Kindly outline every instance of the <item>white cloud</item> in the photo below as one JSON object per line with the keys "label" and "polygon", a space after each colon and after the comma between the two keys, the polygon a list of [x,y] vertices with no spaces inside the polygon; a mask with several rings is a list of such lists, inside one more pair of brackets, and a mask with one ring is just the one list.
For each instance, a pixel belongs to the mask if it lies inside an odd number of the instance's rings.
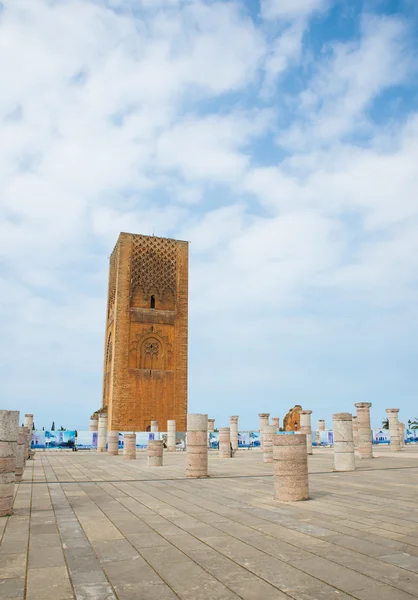
{"label": "white cloud", "polygon": [[323,10],[329,5],[328,0],[260,0],[262,16],[266,19],[289,19],[304,18],[309,16],[316,12]]}

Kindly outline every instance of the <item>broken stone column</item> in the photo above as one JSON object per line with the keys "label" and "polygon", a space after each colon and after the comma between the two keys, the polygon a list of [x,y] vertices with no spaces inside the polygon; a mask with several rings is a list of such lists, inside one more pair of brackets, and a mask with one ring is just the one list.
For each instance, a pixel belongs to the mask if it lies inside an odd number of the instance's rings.
{"label": "broken stone column", "polygon": [[275,425],[268,425],[264,427],[263,436],[263,463],[273,463],[273,438],[276,434],[276,429]]}
{"label": "broken stone column", "polygon": [[23,426],[22,429],[24,433],[25,444],[24,445],[24,468],[25,468],[27,460],[29,459],[29,451],[30,443],[32,435],[32,431],[28,431],[30,430],[25,426]]}
{"label": "broken stone column", "polygon": [[208,424],[207,443],[209,449],[210,447],[210,432],[214,432],[215,428],[215,419],[208,419]]}
{"label": "broken stone column", "polygon": [[108,446],[107,451],[109,455],[118,455],[118,447],[119,435],[119,431],[109,431],[108,434]]}
{"label": "broken stone column", "polygon": [[208,476],[208,451],[207,442],[208,414],[187,414],[187,437],[186,442],[187,456],[186,477],[191,478],[202,478]]}
{"label": "broken stone column", "polygon": [[372,437],[370,421],[370,410],[372,403],[362,402],[354,404],[357,410],[358,436],[358,452],[361,459],[373,458],[372,443]]}
{"label": "broken stone column", "polygon": [[326,429],[325,424],[325,420],[318,420],[318,431],[325,431]]}
{"label": "broken stone column", "polygon": [[401,448],[404,447],[405,443],[405,424],[401,422],[399,423],[400,441]]}
{"label": "broken stone column", "polygon": [[163,466],[163,440],[148,440],[147,457],[147,462],[148,466],[153,467],[158,467]]}
{"label": "broken stone column", "polygon": [[28,437],[28,447],[27,452],[28,458],[32,458],[35,454],[31,447],[32,435],[34,420],[34,415],[32,414],[25,414],[24,426],[28,428],[30,434]]}
{"label": "broken stone column", "polygon": [[170,452],[175,452],[176,450],[176,421],[174,420],[168,420],[167,423],[167,451]]}
{"label": "broken stone column", "polygon": [[358,447],[358,420],[357,416],[353,415],[352,419],[353,425],[353,436],[354,448],[357,449]]}
{"label": "broken stone column", "polygon": [[91,416],[89,426],[89,430],[92,432],[98,431],[98,419]]}
{"label": "broken stone column", "polygon": [[234,454],[237,451],[238,447],[238,421],[239,417],[237,416],[231,416],[230,419],[230,442],[232,446],[232,450]]}
{"label": "broken stone column", "polygon": [[269,424],[269,420],[270,414],[268,413],[261,413],[257,416],[259,416],[260,422],[260,447],[262,451],[263,449],[263,437],[264,427]]}
{"label": "broken stone column", "polygon": [[308,461],[306,443],[306,435],[302,434],[296,435],[274,435],[273,440],[274,484],[274,498],[279,501],[283,502],[287,502],[307,500],[309,496],[308,467]]}
{"label": "broken stone column", "polygon": [[272,417],[271,422],[271,423],[275,428],[275,433],[278,433],[280,428],[280,419],[276,417]]}
{"label": "broken stone column", "polygon": [[334,449],[334,471],[355,471],[355,466],[353,432],[352,415],[349,413],[338,413],[333,415]]}
{"label": "broken stone column", "polygon": [[391,408],[386,410],[388,417],[389,422],[390,442],[390,449],[396,452],[401,450],[400,437],[399,419],[398,418],[399,408]]}
{"label": "broken stone column", "polygon": [[18,431],[16,451],[16,460],[15,479],[15,483],[19,483],[22,481],[23,473],[25,466],[25,455],[27,443],[27,428],[23,426],[18,427]]}
{"label": "broken stone column", "polygon": [[0,410],[0,516],[7,516],[13,514],[14,490],[15,480],[16,460],[19,420],[19,411]]}
{"label": "broken stone column", "polygon": [[106,452],[107,428],[107,414],[99,414],[98,426],[97,447],[97,452]]}
{"label": "broken stone column", "polygon": [[311,455],[313,454],[312,445],[312,437],[311,422],[311,418],[312,410],[302,410],[300,413],[300,432],[306,436],[307,453]]}
{"label": "broken stone column", "polygon": [[124,433],[124,439],[123,458],[126,460],[136,460],[136,433]]}
{"label": "broken stone column", "polygon": [[219,458],[231,458],[230,432],[230,427],[224,427],[219,429]]}
{"label": "broken stone column", "polygon": [[159,432],[158,421],[153,420],[151,423],[150,429],[151,433],[157,433]]}

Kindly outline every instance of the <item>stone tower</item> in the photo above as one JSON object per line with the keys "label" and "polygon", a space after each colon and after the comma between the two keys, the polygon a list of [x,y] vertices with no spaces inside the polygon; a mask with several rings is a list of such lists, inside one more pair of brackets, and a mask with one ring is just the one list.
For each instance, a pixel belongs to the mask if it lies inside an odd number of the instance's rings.
{"label": "stone tower", "polygon": [[152,419],[158,421],[160,431],[167,431],[167,420],[176,420],[177,431],[186,431],[187,403],[188,302],[188,242],[135,234],[121,233],[110,258],[105,340],[103,391],[103,408],[108,411],[108,430],[131,431],[146,431]]}

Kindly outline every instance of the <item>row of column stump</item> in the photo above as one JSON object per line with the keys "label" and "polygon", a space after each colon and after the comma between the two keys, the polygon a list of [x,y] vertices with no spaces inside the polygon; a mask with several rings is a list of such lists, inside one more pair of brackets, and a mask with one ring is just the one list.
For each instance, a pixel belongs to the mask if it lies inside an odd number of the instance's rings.
{"label": "row of column stump", "polygon": [[0,410],[0,517],[13,515],[14,489],[15,483],[21,483],[23,474],[27,460],[32,457],[31,441],[33,422],[33,414],[25,414],[24,426],[19,426],[20,411],[16,411]]}

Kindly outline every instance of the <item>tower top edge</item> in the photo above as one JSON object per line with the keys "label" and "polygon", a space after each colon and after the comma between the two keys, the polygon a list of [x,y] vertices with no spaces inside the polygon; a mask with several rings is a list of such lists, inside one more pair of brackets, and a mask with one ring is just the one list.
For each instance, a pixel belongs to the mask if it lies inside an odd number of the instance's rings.
{"label": "tower top edge", "polygon": [[118,239],[118,240],[123,236],[134,237],[138,237],[150,239],[157,239],[168,240],[181,243],[189,244],[190,242],[185,240],[181,240],[174,238],[152,235],[147,235],[139,233],[120,232]]}

